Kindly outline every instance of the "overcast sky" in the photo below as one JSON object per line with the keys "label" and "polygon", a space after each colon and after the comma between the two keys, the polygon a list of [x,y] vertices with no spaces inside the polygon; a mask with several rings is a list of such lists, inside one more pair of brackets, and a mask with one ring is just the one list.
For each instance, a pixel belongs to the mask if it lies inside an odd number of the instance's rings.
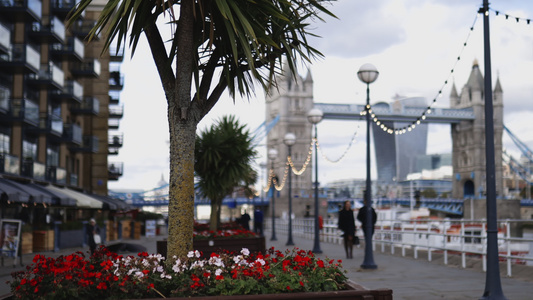
{"label": "overcast sky", "polygon": [[[371,103],[383,101],[390,102],[395,95],[425,97],[429,105],[443,87],[443,97],[439,98],[435,107],[449,107],[450,84],[455,81],[458,93],[466,82],[474,60],[478,59],[483,75],[483,18],[477,12],[483,0],[338,0],[329,8],[340,19],[326,18],[327,23],[315,23],[315,32],[323,38],[313,40],[313,45],[326,56],[309,66],[314,80],[314,102],[365,104],[366,98],[366,87],[356,76],[359,67],[366,63],[373,63],[380,72],[378,79],[370,86]],[[149,49],[143,39],[133,59],[126,56],[122,68],[125,78],[125,85],[120,97],[125,109],[118,132],[124,133],[124,145],[117,156],[110,157],[110,162],[124,162],[124,174],[117,182],[109,182],[109,189],[139,189],[148,190],[156,187],[162,176],[168,183],[169,171],[169,136],[166,100]],[[528,25],[525,20],[533,17],[533,1],[507,0],[492,0],[490,16],[492,71],[493,84],[499,77],[504,94],[504,124],[527,145],[533,148],[533,130],[529,130],[533,116],[533,22]],[[319,158],[319,181],[324,184],[337,179],[365,178],[365,122],[333,121],[324,120],[318,127],[319,142],[326,156],[335,160],[345,151],[355,131],[359,130],[357,140],[340,163],[334,164]],[[199,125],[199,130],[203,130],[224,115],[233,114],[253,132],[264,122],[264,93],[257,86],[255,98],[232,100],[226,93]],[[450,125],[429,125],[428,153],[451,153]],[[504,148],[518,157],[520,153],[504,133]],[[258,149],[260,156],[256,163],[266,162],[266,149]],[[372,155],[372,176],[376,178],[375,159]],[[302,69],[300,74],[305,75],[307,69]]]}

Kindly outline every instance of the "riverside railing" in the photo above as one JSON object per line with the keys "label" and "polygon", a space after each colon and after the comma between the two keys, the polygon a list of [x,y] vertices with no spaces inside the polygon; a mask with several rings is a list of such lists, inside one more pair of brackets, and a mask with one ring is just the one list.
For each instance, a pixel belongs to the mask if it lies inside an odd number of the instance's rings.
{"label": "riverside railing", "polygon": [[[414,220],[379,220],[375,227],[375,233],[373,239],[374,252],[379,246],[384,253],[387,245],[392,255],[397,250],[401,251],[402,256],[406,256],[407,249],[411,250],[413,257],[417,260],[420,251],[427,252],[427,260],[432,261],[434,252],[443,255],[444,264],[448,264],[448,255],[461,255],[461,268],[466,268],[466,258],[470,256],[477,256],[482,258],[483,270],[486,271],[486,253],[487,249],[486,220],[446,219],[418,219]],[[506,220],[498,220],[498,232],[499,260],[506,263],[507,276],[512,276],[512,265],[517,264],[533,266],[533,220]],[[320,235],[321,242],[337,244],[342,244],[343,240],[341,236],[342,232],[337,227],[337,220],[333,219],[325,220]],[[292,222],[293,226],[292,230],[293,236],[309,239],[314,239],[314,218],[295,218]],[[288,220],[279,218],[276,222],[276,230],[281,233],[288,234]],[[361,228],[361,224],[357,224],[357,235],[364,241]],[[271,223],[265,221],[265,225]]]}

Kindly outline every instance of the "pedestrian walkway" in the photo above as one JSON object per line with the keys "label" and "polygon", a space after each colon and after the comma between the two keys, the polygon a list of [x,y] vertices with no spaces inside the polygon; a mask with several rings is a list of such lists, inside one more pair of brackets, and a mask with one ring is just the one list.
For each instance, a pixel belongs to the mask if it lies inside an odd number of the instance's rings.
{"label": "pedestrian walkway", "polygon": [[[364,258],[364,247],[354,248],[353,259],[347,259],[342,245],[326,243],[320,243],[320,248],[323,252],[317,256],[324,258],[327,257],[331,259],[342,259],[342,266],[348,271],[347,276],[353,281],[368,289],[388,288],[393,290],[393,299],[422,299],[426,300],[433,299],[478,299],[483,296],[485,285],[485,277],[480,260],[469,258],[466,269],[459,267],[459,259],[454,259],[450,255],[448,265],[443,265],[443,259],[433,252],[431,262],[427,261],[423,253],[419,251],[419,259],[414,259],[412,255],[404,257],[399,254],[382,253],[378,251],[373,252],[374,263],[379,267],[374,270],[364,270],[360,268]],[[511,279],[501,275],[502,288],[505,296],[510,300],[528,300],[533,299],[533,267],[524,266],[512,274],[516,275]],[[287,235],[277,234],[277,241],[271,241],[271,232],[264,232],[267,246],[280,250],[291,249],[295,247],[306,250],[312,250],[315,240],[293,237],[294,246],[286,246]]]}
{"label": "pedestrian walkway", "polygon": [[[335,244],[320,243],[320,248],[323,253],[317,256],[332,259],[340,259],[349,279],[369,289],[389,288],[393,290],[394,299],[422,299],[426,300],[437,299],[479,299],[483,294],[485,286],[485,274],[481,268],[481,260],[469,258],[466,270],[459,267],[459,260],[449,256],[449,265],[443,265],[442,259],[434,252],[432,262],[427,262],[423,253],[419,252],[419,259],[415,259],[410,256],[403,257],[399,254],[382,253],[378,251],[373,252],[374,261],[378,267],[376,270],[364,270],[359,268],[364,258],[364,247],[354,248],[354,259],[346,259],[343,246]],[[514,277],[510,279],[501,274],[502,289],[508,300],[526,300],[533,299],[533,267],[524,266],[513,272]],[[315,242],[311,239],[292,237],[296,246],[286,246],[287,234],[277,234],[277,241],[271,241],[270,232],[266,231],[265,236],[266,243],[268,248],[273,247],[277,250],[291,249],[295,247],[306,250],[312,250]],[[4,265],[0,267],[0,296],[10,292],[10,288],[5,282],[11,279],[11,272],[25,269],[19,263],[14,269],[12,259],[4,259]],[[165,239],[166,235],[156,237],[143,237],[139,240],[127,240],[111,242],[108,244],[115,244],[121,242],[145,246],[148,253],[156,253],[156,241]],[[41,254],[51,257],[68,254],[78,251],[86,252],[90,249],[86,248],[64,249],[57,252],[45,252]],[[22,259],[23,264],[30,264],[35,254],[25,254]],[[136,253],[123,253],[128,254],[136,255]]]}

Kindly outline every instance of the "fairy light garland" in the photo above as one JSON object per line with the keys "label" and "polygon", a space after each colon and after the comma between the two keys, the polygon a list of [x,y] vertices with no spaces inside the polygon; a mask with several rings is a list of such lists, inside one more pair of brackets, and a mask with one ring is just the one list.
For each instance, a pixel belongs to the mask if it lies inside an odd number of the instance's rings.
{"label": "fairy light garland", "polygon": [[441,87],[438,91],[432,102],[418,118],[409,125],[399,128],[390,127],[384,124],[376,115],[372,113],[372,107],[369,105],[365,106],[364,110],[360,112],[360,115],[366,115],[368,110],[371,115],[371,120],[381,129],[385,132],[389,134],[394,134],[399,135],[404,134],[411,131],[415,129],[417,125],[426,120],[427,115],[431,114],[433,107],[437,101],[437,99],[442,97],[442,92],[445,87],[449,84],[450,79],[454,72],[468,43],[470,37],[478,18],[478,13],[476,16],[470,29],[468,33],[467,37],[455,62],[448,76]]}
{"label": "fairy light garland", "polygon": [[489,8],[489,11],[493,11],[495,14],[495,16],[500,16],[500,14],[505,17],[506,20],[510,20],[508,19],[515,20],[517,24],[518,23],[524,22],[528,25],[530,25],[531,21],[531,19],[529,18],[525,18],[513,16],[509,14],[505,13],[501,13],[500,11]]}
{"label": "fairy light garland", "polygon": [[356,138],[358,134],[359,126],[357,126],[357,128],[352,137],[352,138],[344,152],[338,159],[334,160],[329,159],[324,153],[318,142],[319,141],[316,141],[317,147],[321,154],[323,158],[327,161],[331,163],[337,163],[341,161],[345,156],[346,155],[356,139]]}

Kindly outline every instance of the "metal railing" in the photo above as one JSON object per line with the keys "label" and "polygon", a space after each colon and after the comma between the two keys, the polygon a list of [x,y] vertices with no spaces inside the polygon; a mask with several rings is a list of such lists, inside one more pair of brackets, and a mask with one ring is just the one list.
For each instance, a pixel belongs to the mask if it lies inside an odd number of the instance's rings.
{"label": "metal railing", "polygon": [[[415,259],[419,258],[419,251],[426,251],[428,261],[433,260],[433,253],[442,254],[444,262],[447,266],[449,255],[460,255],[462,269],[467,267],[467,257],[477,256],[482,259],[483,272],[487,270],[486,257],[487,251],[486,220],[447,219],[441,220],[423,219],[415,220],[381,220],[376,224],[373,239],[373,246],[374,252],[379,247],[382,253],[386,251],[387,245],[392,255],[397,249],[401,250],[402,256],[406,256],[406,250],[410,249]],[[528,228],[533,230],[533,220],[507,220],[498,220],[498,234],[499,260],[506,263],[507,276],[512,277],[512,266],[517,264],[533,266],[533,234],[529,237],[517,236],[522,234],[523,229]],[[325,221],[320,233],[321,242],[336,244],[343,244],[342,232],[337,227],[337,220],[329,219]],[[293,236],[308,239],[314,239],[314,218],[297,218],[292,220],[293,226],[292,230]],[[288,219],[276,219],[276,231],[284,234],[288,234]],[[357,224],[357,235],[363,240],[361,224]],[[270,229],[271,220],[265,220],[265,229]]]}

